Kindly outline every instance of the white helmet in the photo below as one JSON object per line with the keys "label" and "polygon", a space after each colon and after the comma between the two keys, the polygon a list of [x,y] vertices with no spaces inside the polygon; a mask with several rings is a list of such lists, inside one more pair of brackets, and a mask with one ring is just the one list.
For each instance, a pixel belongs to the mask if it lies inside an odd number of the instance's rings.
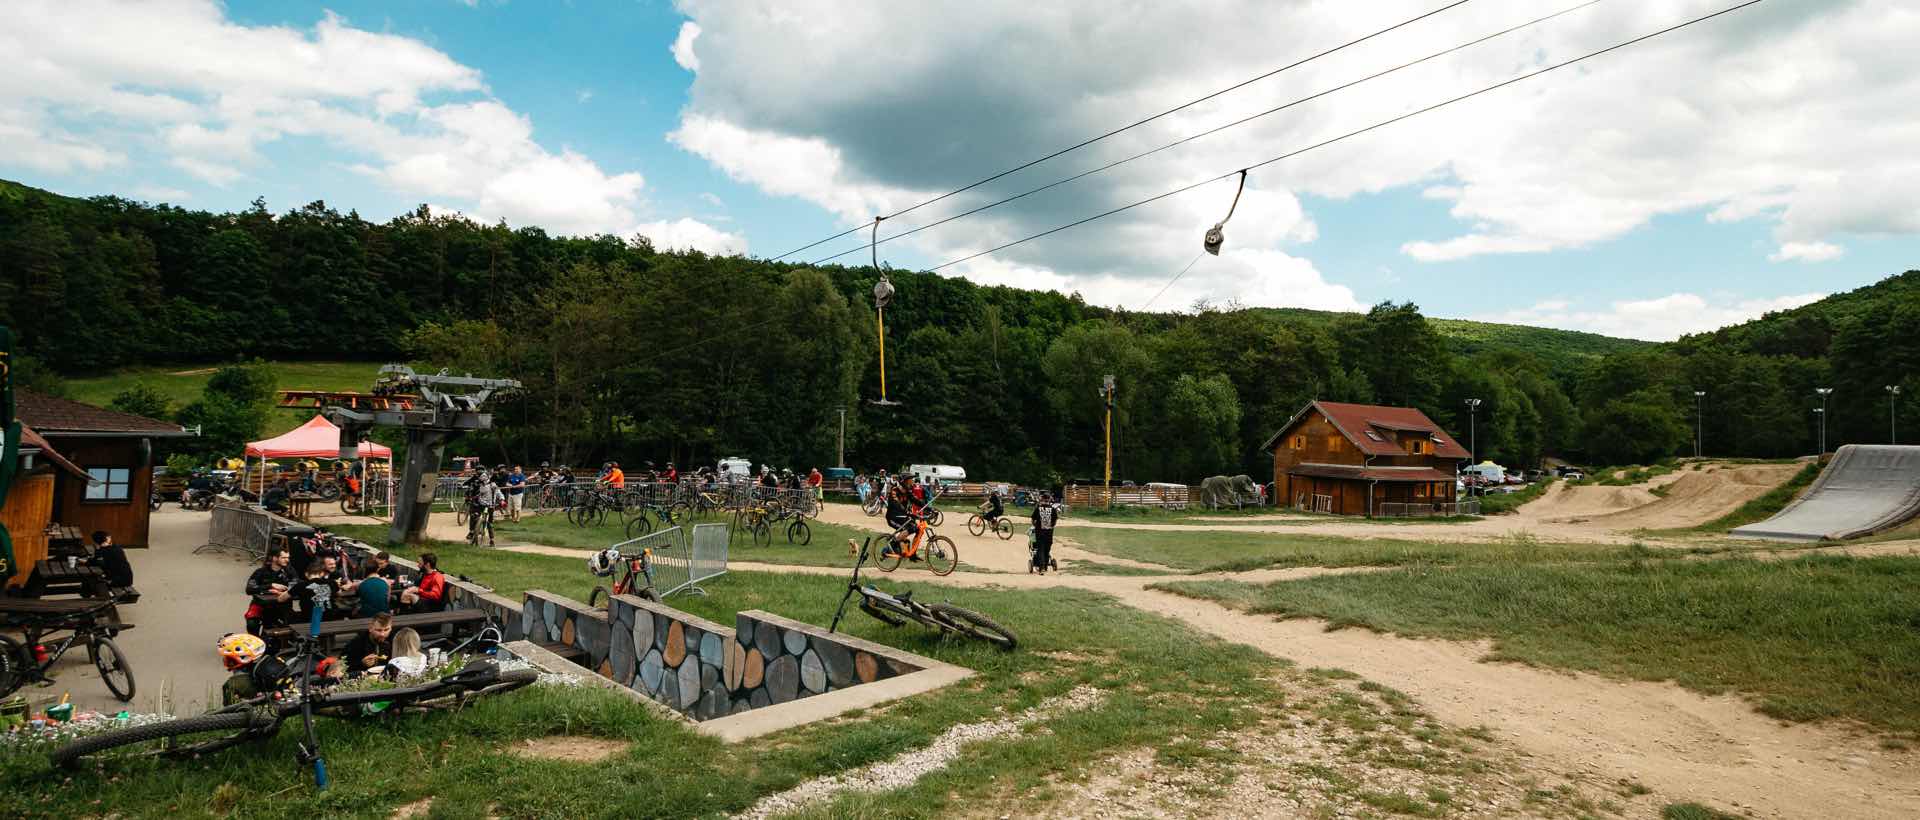
{"label": "white helmet", "polygon": [[614,574],[617,563],[621,557],[619,551],[613,547],[603,551],[592,554],[587,560],[588,569],[595,575],[601,577],[609,577]]}

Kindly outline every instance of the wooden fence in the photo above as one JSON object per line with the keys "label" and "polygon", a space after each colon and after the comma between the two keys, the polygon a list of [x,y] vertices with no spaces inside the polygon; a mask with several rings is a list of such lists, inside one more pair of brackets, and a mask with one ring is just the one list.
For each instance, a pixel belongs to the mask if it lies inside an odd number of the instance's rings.
{"label": "wooden fence", "polygon": [[[1156,507],[1166,509],[1183,509],[1188,506],[1191,488],[1184,486],[1158,487],[1116,487],[1111,488],[1111,506]],[[1065,502],[1069,508],[1093,509],[1108,507],[1109,489],[1096,485],[1071,485],[1065,488]]]}

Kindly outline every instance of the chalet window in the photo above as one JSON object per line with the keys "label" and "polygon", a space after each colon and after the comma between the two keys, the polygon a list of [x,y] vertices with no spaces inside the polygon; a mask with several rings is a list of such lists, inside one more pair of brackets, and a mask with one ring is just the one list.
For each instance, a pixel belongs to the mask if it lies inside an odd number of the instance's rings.
{"label": "chalet window", "polygon": [[1304,450],[1306,446],[1306,436],[1302,433],[1291,438],[1290,443],[1290,448],[1294,450]]}
{"label": "chalet window", "polygon": [[83,500],[97,502],[126,502],[130,499],[131,470],[127,468],[109,467],[91,467],[86,469],[90,479],[83,495]]}
{"label": "chalet window", "polygon": [[1424,482],[1414,484],[1414,497],[1419,498],[1427,498],[1429,494],[1429,484]]}
{"label": "chalet window", "polygon": [[1341,452],[1345,444],[1344,438],[1338,435],[1328,436],[1328,452]]}
{"label": "chalet window", "polygon": [[1378,433],[1372,430],[1367,430],[1364,434],[1372,441],[1380,442],[1385,441]]}
{"label": "chalet window", "polygon": [[1430,452],[1430,443],[1424,440],[1415,439],[1409,442],[1409,450],[1412,454],[1419,455],[1423,455]]}

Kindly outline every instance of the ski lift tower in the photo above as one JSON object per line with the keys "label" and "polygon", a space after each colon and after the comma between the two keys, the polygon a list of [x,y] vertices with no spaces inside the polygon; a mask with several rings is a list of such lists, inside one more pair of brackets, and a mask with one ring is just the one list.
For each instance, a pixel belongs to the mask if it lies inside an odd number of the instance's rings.
{"label": "ski lift tower", "polygon": [[451,376],[444,369],[436,374],[418,374],[406,365],[382,366],[372,392],[376,397],[417,396],[419,400],[407,402],[373,403],[362,408],[330,405],[322,413],[340,428],[340,458],[355,459],[359,443],[372,427],[396,427],[405,430],[407,452],[388,540],[394,542],[417,543],[423,538],[438,482],[438,470],[447,440],[454,435],[493,428],[492,414],[481,409],[489,399],[523,388],[518,380]]}

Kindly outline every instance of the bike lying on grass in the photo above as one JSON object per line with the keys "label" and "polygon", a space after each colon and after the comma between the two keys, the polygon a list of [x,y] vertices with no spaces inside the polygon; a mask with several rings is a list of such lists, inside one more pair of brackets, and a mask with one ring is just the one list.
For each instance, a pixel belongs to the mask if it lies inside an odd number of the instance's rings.
{"label": "bike lying on grass", "polygon": [[325,789],[330,783],[314,726],[314,716],[349,718],[400,714],[412,710],[456,708],[482,696],[516,690],[536,682],[539,673],[532,669],[501,671],[493,660],[484,658],[471,661],[459,672],[413,686],[346,692],[316,691],[315,671],[330,659],[319,648],[318,631],[330,595],[328,585],[310,585],[307,592],[315,602],[307,635],[301,638],[293,655],[298,669],[298,687],[261,693],[208,714],[107,731],[77,739],[52,752],[53,764],[71,768],[87,758],[134,757],[192,758],[248,742],[263,742],[275,736],[287,720],[298,715],[306,731],[297,753],[300,763],[312,765],[317,788]]}
{"label": "bike lying on grass", "polygon": [[913,599],[911,591],[895,596],[868,585],[861,585],[859,575],[861,566],[868,560],[872,543],[876,537],[884,540],[886,536],[869,536],[863,544],[848,538],[849,548],[857,551],[857,557],[848,586],[828,632],[836,632],[849,601],[856,593],[861,597],[860,609],[888,626],[901,626],[909,619],[948,634],[956,634],[989,642],[1008,652],[1017,647],[1017,638],[1013,632],[983,614],[947,603],[924,604]]}

